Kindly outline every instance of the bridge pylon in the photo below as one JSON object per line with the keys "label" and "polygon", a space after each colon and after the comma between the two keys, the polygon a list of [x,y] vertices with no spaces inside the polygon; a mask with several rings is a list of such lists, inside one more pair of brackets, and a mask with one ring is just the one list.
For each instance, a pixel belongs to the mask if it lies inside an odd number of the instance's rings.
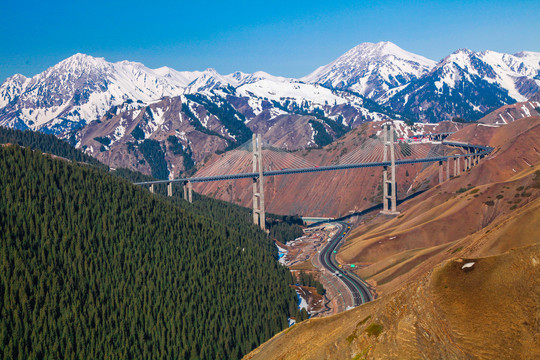
{"label": "bridge pylon", "polygon": [[183,183],[183,199],[188,202],[191,203],[193,202],[193,192],[192,183],[191,181],[187,181]]}
{"label": "bridge pylon", "polygon": [[383,161],[386,162],[390,159],[390,179],[388,175],[388,166],[384,166],[383,173],[383,207],[382,214],[391,215],[396,215],[400,213],[396,209],[397,203],[396,171],[394,145],[394,129],[393,122],[387,122],[383,124],[383,138],[384,146]]}
{"label": "bridge pylon", "polygon": [[265,216],[264,193],[264,181],[263,177],[262,154],[262,140],[260,134],[256,135],[254,133],[252,137],[253,149],[253,172],[258,173],[258,177],[253,177],[253,220],[256,225],[259,225],[262,230],[265,230]]}

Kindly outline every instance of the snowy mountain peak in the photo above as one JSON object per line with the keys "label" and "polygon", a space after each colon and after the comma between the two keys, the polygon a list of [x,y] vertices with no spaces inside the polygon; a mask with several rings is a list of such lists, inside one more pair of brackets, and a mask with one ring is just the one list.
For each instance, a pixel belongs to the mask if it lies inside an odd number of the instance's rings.
{"label": "snowy mountain peak", "polygon": [[235,87],[237,85],[237,81],[233,78],[221,75],[214,68],[209,68],[204,71],[198,77],[193,80],[185,90],[186,93],[193,93],[204,92],[208,93],[213,91],[213,90],[225,88],[229,86]]}
{"label": "snowy mountain peak", "polygon": [[488,82],[506,90],[509,96],[519,102],[524,101],[540,88],[540,53],[530,52],[522,52],[514,55],[501,53],[489,50],[481,52],[477,52],[467,49],[461,49],[451,54],[442,60],[436,67],[442,75],[442,78],[436,82],[441,85],[445,83],[453,88],[456,80],[464,79],[469,82],[474,82],[473,76],[479,77]]}
{"label": "snowy mountain peak", "polygon": [[452,53],[451,55],[456,54],[463,54],[470,55],[475,53],[474,51],[466,48],[460,48]]}
{"label": "snowy mountain peak", "polygon": [[100,68],[102,69],[110,65],[104,58],[92,57],[92,56],[80,53],[78,53],[68,58],[63,60],[57,64],[47,70],[55,71],[56,70],[63,71],[67,69],[72,70],[79,70],[84,69],[84,70]]}
{"label": "snowy mountain peak", "polygon": [[525,58],[540,59],[540,52],[522,51],[515,54],[514,55],[514,56],[522,58]]}
{"label": "snowy mountain peak", "polygon": [[433,66],[435,62],[424,57],[404,50],[392,42],[386,41],[385,42],[373,43],[367,42],[360,44],[353,48],[343,55],[343,57],[368,58],[366,59],[381,58],[390,55],[398,58],[409,59],[415,59],[417,62],[422,63],[427,66]]}
{"label": "snowy mountain peak", "polygon": [[351,49],[334,61],[327,65],[319,68],[309,75],[301,79],[306,82],[318,83],[335,88],[351,90],[371,98],[376,99],[390,89],[401,86],[426,73],[434,67],[436,62],[419,55],[408,52],[389,41],[376,43],[362,43]]}
{"label": "snowy mountain peak", "polygon": [[284,77],[274,76],[263,71],[257,71],[252,74],[245,73],[239,71],[225,76],[225,78],[229,80],[233,86],[238,87],[247,84],[251,84],[263,80],[270,80],[274,82],[280,83],[287,82],[298,82],[298,80]]}
{"label": "snowy mountain peak", "polygon": [[6,81],[0,85],[0,108],[5,106],[12,101],[14,101],[22,92],[29,80],[28,78],[21,74],[16,74],[4,80]]}
{"label": "snowy mountain peak", "polygon": [[25,82],[28,78],[21,74],[17,73],[6,79],[6,83],[7,81],[11,81],[21,83]]}

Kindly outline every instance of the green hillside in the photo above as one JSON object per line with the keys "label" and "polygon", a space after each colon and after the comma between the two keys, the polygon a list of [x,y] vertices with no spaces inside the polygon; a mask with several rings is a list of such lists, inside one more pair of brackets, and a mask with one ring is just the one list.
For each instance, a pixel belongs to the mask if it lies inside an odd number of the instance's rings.
{"label": "green hillside", "polygon": [[45,134],[28,130],[23,131],[0,126],[0,144],[15,144],[24,147],[28,147],[36,150],[68,159],[74,161],[88,163],[104,169],[108,168],[107,166],[101,163],[96,159],[71,146],[68,142],[59,139],[55,136],[51,134]]}
{"label": "green hillside", "polygon": [[[251,224],[235,219],[233,227],[226,220],[212,221],[211,216],[195,214],[196,207],[184,207],[90,166],[56,160],[28,148],[0,147],[0,348],[4,359],[58,358],[103,359],[107,358],[232,359],[238,358],[286,326],[288,317],[297,315],[295,292],[288,286],[292,281],[290,273],[275,261],[273,247],[268,237]],[[223,212],[217,203],[205,207],[207,212]]]}

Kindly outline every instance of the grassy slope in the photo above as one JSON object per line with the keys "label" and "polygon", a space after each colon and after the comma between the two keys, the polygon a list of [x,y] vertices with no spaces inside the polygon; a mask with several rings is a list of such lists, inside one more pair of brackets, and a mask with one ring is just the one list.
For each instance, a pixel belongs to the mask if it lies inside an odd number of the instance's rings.
{"label": "grassy slope", "polygon": [[[540,246],[536,231],[540,226],[540,201],[538,199],[493,226],[489,236],[492,244],[519,233],[523,242],[537,243],[494,256],[454,258],[444,262],[427,275],[397,291],[365,305],[329,318],[309,320],[279,334],[244,358],[248,359],[404,359],[429,358],[462,359],[477,357],[507,359],[532,359],[540,356],[539,339],[540,322],[538,318],[540,299]],[[485,233],[481,231],[467,238],[471,247],[480,246],[485,242]],[[466,271],[461,268],[465,262],[475,261],[472,271]],[[379,336],[369,334],[369,328],[373,332],[379,325],[382,329]]]}
{"label": "grassy slope", "polygon": [[[339,258],[342,262],[369,265],[359,270],[360,275],[379,285],[378,290],[383,293],[397,289],[405,282],[422,275],[450,254],[460,255],[460,246],[456,241],[484,228],[497,219],[532,201],[540,195],[539,189],[532,188],[524,190],[535,182],[535,172],[540,166],[532,167],[526,165],[538,163],[540,159],[535,152],[535,143],[540,136],[540,118],[524,119],[500,129],[486,128],[492,132],[486,140],[496,148],[494,155],[482,161],[478,166],[456,178],[449,180],[401,206],[402,213],[399,217],[391,219],[379,217],[367,224],[356,229],[339,254]],[[474,138],[474,132],[464,129],[471,132],[466,136]],[[502,245],[498,247],[508,249],[511,245]],[[486,252],[477,255],[485,255],[492,254]]]}

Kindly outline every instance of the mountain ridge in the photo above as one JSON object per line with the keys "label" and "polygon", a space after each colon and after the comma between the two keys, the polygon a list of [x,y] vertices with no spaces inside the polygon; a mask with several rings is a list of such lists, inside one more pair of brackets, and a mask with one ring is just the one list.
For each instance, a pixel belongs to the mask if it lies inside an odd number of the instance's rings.
{"label": "mountain ridge", "polygon": [[[540,90],[540,52],[523,51],[510,55],[487,50],[480,52],[464,49],[457,50],[437,63],[422,56],[407,52],[389,41],[376,43],[362,43],[351,49],[329,64],[320,67],[310,74],[298,79],[276,76],[260,71],[250,74],[238,71],[224,76],[211,68],[201,71],[178,71],[166,66],[152,70],[140,63],[125,60],[112,63],[103,58],[77,53],[29,79],[18,73],[6,79],[0,86],[0,125],[59,133],[84,126],[91,121],[99,118],[111,107],[129,99],[149,103],[157,101],[164,96],[178,96],[185,93],[206,93],[237,88],[263,81],[273,84],[320,84],[333,89],[347,90],[374,100],[399,112],[403,112],[421,121],[432,121],[437,120],[429,112],[440,114],[445,119],[471,116],[473,121],[482,113],[516,101],[524,101]],[[477,99],[466,99],[467,94],[453,95],[452,91],[463,78],[470,83],[469,87]],[[433,108],[435,102],[443,100],[450,103],[447,109]],[[273,92],[279,97],[282,90],[277,87]],[[445,97],[437,96],[449,88]],[[429,84],[428,88],[421,90],[422,84]],[[427,94],[417,95],[418,90]]]}
{"label": "mountain ridge", "polygon": [[[166,153],[171,149],[164,140],[174,135],[182,145],[184,157],[192,154],[200,160],[216,151],[224,151],[239,145],[234,134],[238,131],[263,133],[268,143],[291,150],[324,146],[364,122],[394,119],[405,119],[423,122],[437,122],[456,118],[460,121],[476,120],[493,110],[540,91],[540,53],[523,51],[512,55],[490,51],[478,52],[465,49],[458,50],[438,63],[408,52],[389,42],[360,44],[329,64],[301,79],[279,77],[260,71],[250,74],[238,71],[224,76],[211,68],[201,71],[178,71],[165,66],[152,70],[140,63],[124,60],[112,64],[103,58],[77,53],[31,78],[15,74],[0,85],[0,125],[21,129],[30,129],[54,134],[66,139],[113,167],[127,167],[149,173],[149,168],[127,154],[132,147],[128,143],[157,140]],[[186,170],[180,154],[166,154],[171,177]],[[143,110],[157,115],[139,118]],[[141,121],[140,126],[130,126]]]}
{"label": "mountain ridge", "polygon": [[431,70],[436,64],[436,62],[419,55],[408,52],[388,41],[377,43],[362,43],[348,51],[329,64],[320,67],[310,74],[300,79],[307,82],[318,83],[336,88],[353,90],[369,98],[376,99],[387,90],[403,85]]}

